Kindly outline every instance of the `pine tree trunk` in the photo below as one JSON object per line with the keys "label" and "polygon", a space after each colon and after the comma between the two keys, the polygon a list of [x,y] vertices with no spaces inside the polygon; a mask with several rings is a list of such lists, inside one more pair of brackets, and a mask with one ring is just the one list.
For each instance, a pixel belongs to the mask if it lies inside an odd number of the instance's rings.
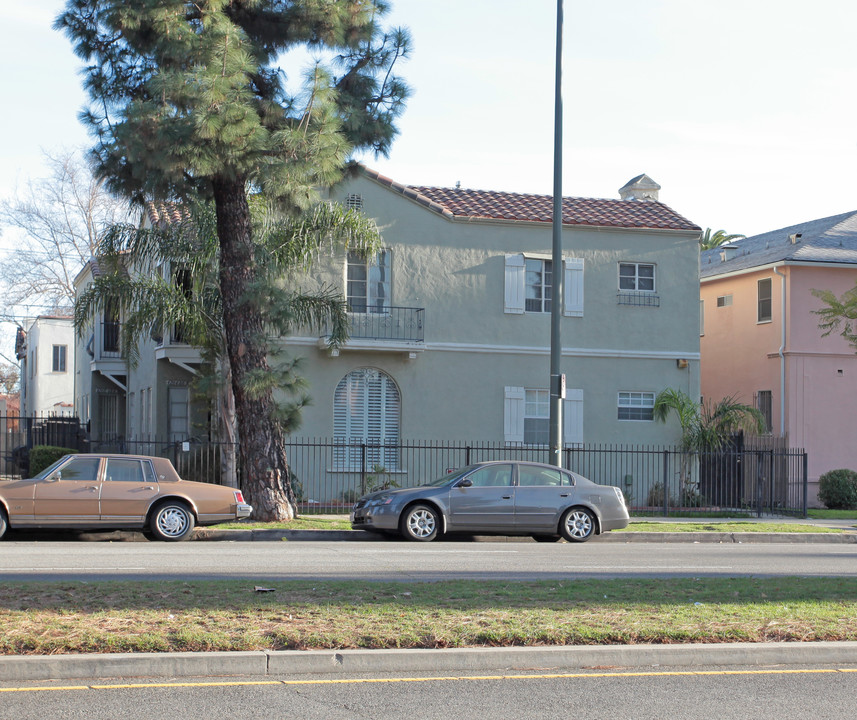
{"label": "pine tree trunk", "polygon": [[250,214],[244,178],[230,179],[219,177],[213,181],[218,236],[220,245],[220,284],[227,351],[232,374],[232,383],[240,444],[239,452],[243,474],[243,486],[248,502],[254,507],[253,518],[264,521],[282,521],[294,518],[294,495],[291,485],[284,440],[281,430],[271,419],[274,406],[273,392],[269,390],[260,394],[246,392],[246,378],[251,371],[269,369],[262,316],[259,309],[246,299],[246,291],[256,279],[256,271]]}

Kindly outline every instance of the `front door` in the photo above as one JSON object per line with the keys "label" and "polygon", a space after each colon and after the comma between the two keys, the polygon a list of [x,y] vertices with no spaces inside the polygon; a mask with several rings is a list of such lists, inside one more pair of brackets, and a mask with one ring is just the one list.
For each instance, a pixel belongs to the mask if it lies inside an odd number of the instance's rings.
{"label": "front door", "polygon": [[466,477],[472,484],[468,487],[455,487],[450,490],[450,506],[449,529],[453,531],[486,531],[501,532],[512,528],[514,521],[514,489],[512,485],[512,464],[499,464],[483,467]]}
{"label": "front door", "polygon": [[34,508],[34,521],[38,524],[45,525],[90,524],[99,520],[100,480],[99,472],[100,458],[78,456],[72,458],[45,478],[35,481]]}
{"label": "front door", "polygon": [[116,523],[142,525],[152,499],[157,496],[159,487],[151,463],[147,460],[109,457],[105,461],[104,479],[101,489],[101,519],[107,524]]}

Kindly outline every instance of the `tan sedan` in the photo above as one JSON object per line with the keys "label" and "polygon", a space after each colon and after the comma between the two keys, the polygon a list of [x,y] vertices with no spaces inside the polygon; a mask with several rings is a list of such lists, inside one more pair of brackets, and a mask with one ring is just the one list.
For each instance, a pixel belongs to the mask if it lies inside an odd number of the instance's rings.
{"label": "tan sedan", "polygon": [[0,538],[8,528],[138,529],[157,539],[175,542],[189,538],[195,525],[206,525],[248,517],[253,508],[244,501],[241,491],[219,485],[182,480],[169,460],[157,457],[101,454],[79,454],[65,456],[33,478],[20,480],[0,480]]}

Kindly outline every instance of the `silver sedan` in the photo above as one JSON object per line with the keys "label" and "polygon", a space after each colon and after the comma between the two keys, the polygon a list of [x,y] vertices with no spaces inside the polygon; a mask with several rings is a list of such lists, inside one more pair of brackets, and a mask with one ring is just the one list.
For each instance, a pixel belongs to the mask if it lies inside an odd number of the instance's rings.
{"label": "silver sedan", "polygon": [[414,488],[381,490],[364,496],[354,505],[351,515],[352,528],[370,531],[396,533],[415,541],[430,541],[445,533],[471,533],[505,535],[530,535],[539,541],[554,541],[564,538],[570,542],[585,542],[594,535],[628,526],[629,517],[622,493],[617,487],[598,485],[579,475],[550,465],[525,462],[495,461],[472,465],[446,475],[433,482]]}

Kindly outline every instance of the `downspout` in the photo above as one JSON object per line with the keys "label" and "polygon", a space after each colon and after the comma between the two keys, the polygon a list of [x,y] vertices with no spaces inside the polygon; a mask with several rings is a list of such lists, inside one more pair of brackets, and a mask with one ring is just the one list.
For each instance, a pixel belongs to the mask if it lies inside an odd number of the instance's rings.
{"label": "downspout", "polygon": [[780,359],[780,433],[781,437],[785,437],[785,420],[786,398],[785,392],[786,382],[785,383],[786,375],[784,350],[786,342],[786,276],[774,265],[773,272],[782,278],[781,287],[781,344],[778,352]]}

